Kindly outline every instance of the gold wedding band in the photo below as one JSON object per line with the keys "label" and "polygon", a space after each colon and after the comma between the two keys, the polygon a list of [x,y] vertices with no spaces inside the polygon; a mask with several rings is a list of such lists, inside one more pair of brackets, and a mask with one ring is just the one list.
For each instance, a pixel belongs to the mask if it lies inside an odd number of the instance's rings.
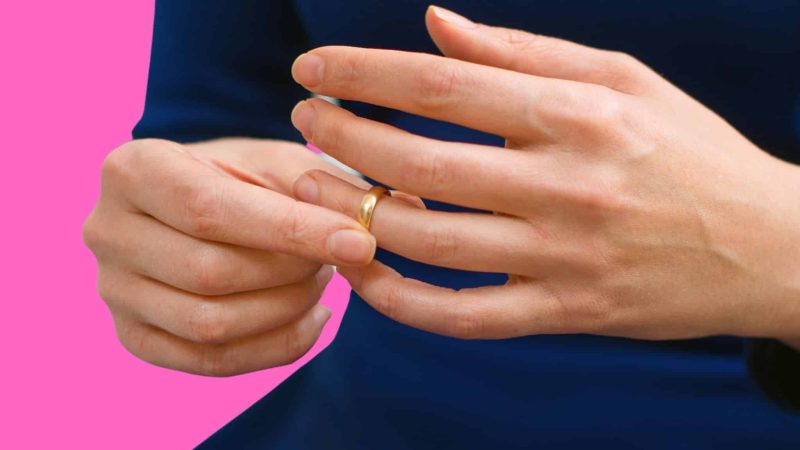
{"label": "gold wedding band", "polygon": [[368,190],[362,198],[357,217],[358,222],[369,231],[372,219],[377,203],[383,195],[391,195],[383,186],[374,186]]}

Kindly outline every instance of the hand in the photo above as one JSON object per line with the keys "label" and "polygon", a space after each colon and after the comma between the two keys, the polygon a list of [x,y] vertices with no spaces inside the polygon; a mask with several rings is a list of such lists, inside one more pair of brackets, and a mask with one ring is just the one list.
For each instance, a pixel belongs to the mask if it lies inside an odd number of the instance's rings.
{"label": "hand", "polygon": [[[366,267],[340,270],[364,299],[387,316],[414,327],[460,338],[499,338],[544,333],[590,333],[649,339],[686,338],[716,334],[789,338],[800,336],[800,176],[797,168],[768,156],[713,113],[630,56],[518,31],[473,24],[442,10],[430,9],[426,17],[431,36],[448,58],[407,52],[326,46],[300,56],[293,66],[294,79],[315,93],[388,107],[489,132],[506,138],[505,148],[432,140],[360,117],[320,100],[300,102],[291,118],[305,138],[344,163],[381,182],[421,197],[494,212],[490,214],[437,212],[411,208],[387,198],[378,205],[371,228],[381,247],[421,262],[459,269],[509,274],[507,285],[454,291],[407,279],[376,260]],[[311,172],[296,182],[298,198],[353,215],[363,191],[323,173]]]}
{"label": "hand", "polygon": [[[131,353],[156,365],[204,375],[226,376],[290,363],[304,354],[316,341],[331,312],[317,303],[334,270],[328,264],[348,265],[368,263],[374,254],[375,241],[355,220],[327,209],[298,202],[289,196],[292,179],[312,167],[349,177],[300,145],[286,142],[230,139],[185,146],[165,141],[145,140],[128,143],[107,156],[103,169],[101,198],[84,226],[84,240],[97,257],[99,268],[99,292],[111,310],[120,340]],[[350,182],[365,183],[351,176]]]}

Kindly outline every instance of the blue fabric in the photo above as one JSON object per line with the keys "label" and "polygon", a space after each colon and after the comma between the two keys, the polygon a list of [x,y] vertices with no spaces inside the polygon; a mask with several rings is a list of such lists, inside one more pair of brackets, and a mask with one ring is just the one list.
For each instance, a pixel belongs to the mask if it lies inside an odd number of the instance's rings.
{"label": "blue fabric", "polygon": [[[650,342],[591,336],[538,336],[499,341],[461,341],[425,333],[387,320],[354,295],[335,343],[304,368],[205,442],[201,448],[555,448],[742,449],[799,448],[800,418],[782,412],[761,396],[746,370],[741,339],[724,337],[682,341]],[[423,27],[424,1],[238,0],[157,0],[152,60],[145,112],[134,132],[134,137],[158,137],[187,142],[232,135],[301,140],[288,118],[291,107],[307,94],[290,80],[290,64],[296,55],[315,46],[337,44],[436,52]],[[761,147],[784,159],[800,160],[800,2],[795,0],[591,1],[470,0],[441,3],[481,22],[516,27],[634,54],[724,117]],[[364,104],[344,102],[352,111],[426,136],[500,144],[496,137]],[[377,257],[407,275],[443,286],[460,287],[503,283],[504,276],[469,273],[429,267],[381,251]],[[435,209],[457,209],[447,205],[434,204]]]}

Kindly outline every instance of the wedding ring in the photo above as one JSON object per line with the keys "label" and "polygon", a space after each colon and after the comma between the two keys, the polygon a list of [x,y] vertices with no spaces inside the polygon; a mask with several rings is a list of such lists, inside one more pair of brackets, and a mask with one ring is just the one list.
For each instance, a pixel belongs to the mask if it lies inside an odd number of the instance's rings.
{"label": "wedding ring", "polygon": [[369,231],[373,215],[377,204],[381,197],[385,195],[392,195],[383,186],[374,186],[366,192],[361,201],[357,217],[358,222]]}

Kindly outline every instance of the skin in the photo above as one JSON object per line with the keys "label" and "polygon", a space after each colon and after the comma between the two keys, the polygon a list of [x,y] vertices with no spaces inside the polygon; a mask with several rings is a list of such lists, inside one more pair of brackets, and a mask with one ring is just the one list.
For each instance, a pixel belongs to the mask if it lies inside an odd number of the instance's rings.
{"label": "skin", "polygon": [[[103,165],[101,197],[85,224],[82,236],[99,261],[98,287],[113,316],[119,340],[133,355],[160,366],[202,375],[227,376],[287,364],[299,358],[314,344],[331,312],[317,303],[335,265],[364,299],[387,316],[415,327],[460,338],[496,338],[545,333],[591,333],[651,339],[683,338],[719,334],[774,337],[791,344],[800,342],[800,201],[800,169],[768,156],[710,111],[629,56],[517,31],[474,24],[445,10],[432,8],[425,16],[429,32],[447,58],[411,53],[341,47],[320,48],[300,57],[293,67],[294,78],[312,92],[377,104],[505,136],[506,149],[431,140],[362,118],[318,99],[300,103],[291,119],[309,141],[368,176],[404,191],[380,200],[370,234],[352,220],[367,184],[329,165],[298,144],[269,140],[227,139],[187,145],[158,140],[133,141],[112,152]],[[381,246],[414,260],[448,267],[510,274],[507,285],[454,291],[407,279],[373,259],[377,240]],[[490,211],[495,214],[448,213],[425,210],[419,196]],[[325,64],[322,70],[309,64],[314,55]]]}
{"label": "skin", "polygon": [[291,363],[307,352],[318,337],[331,312],[317,302],[333,273],[332,265],[366,264],[375,252],[375,241],[356,221],[340,213],[297,201],[290,196],[292,180],[309,169],[327,171],[364,188],[364,182],[330,166],[300,144],[250,139],[226,139],[191,145],[155,140],[132,141],[111,153],[103,165],[101,198],[84,225],[84,240],[99,260],[98,290],[112,313],[120,342],[134,355],[156,365],[202,375],[227,376]]}
{"label": "skin", "polygon": [[[314,93],[379,105],[504,136],[505,148],[433,140],[366,119],[318,99],[298,103],[291,120],[306,139],[367,176],[412,195],[494,212],[490,214],[439,212],[410,207],[387,198],[377,206],[371,229],[380,246],[417,261],[451,268],[509,274],[507,285],[454,291],[406,278],[379,262],[339,270],[370,305],[389,317],[410,326],[457,338],[506,338],[532,334],[587,333],[646,339],[670,339],[720,335],[774,337],[792,344],[800,339],[800,173],[797,167],[769,156],[731,127],[728,123],[630,56],[518,31],[475,24],[440,8],[430,8],[425,18],[429,32],[446,57],[387,50],[324,46],[298,57],[292,69],[295,80]],[[364,190],[328,174],[312,171],[295,181],[295,195],[304,201],[353,215]]]}

